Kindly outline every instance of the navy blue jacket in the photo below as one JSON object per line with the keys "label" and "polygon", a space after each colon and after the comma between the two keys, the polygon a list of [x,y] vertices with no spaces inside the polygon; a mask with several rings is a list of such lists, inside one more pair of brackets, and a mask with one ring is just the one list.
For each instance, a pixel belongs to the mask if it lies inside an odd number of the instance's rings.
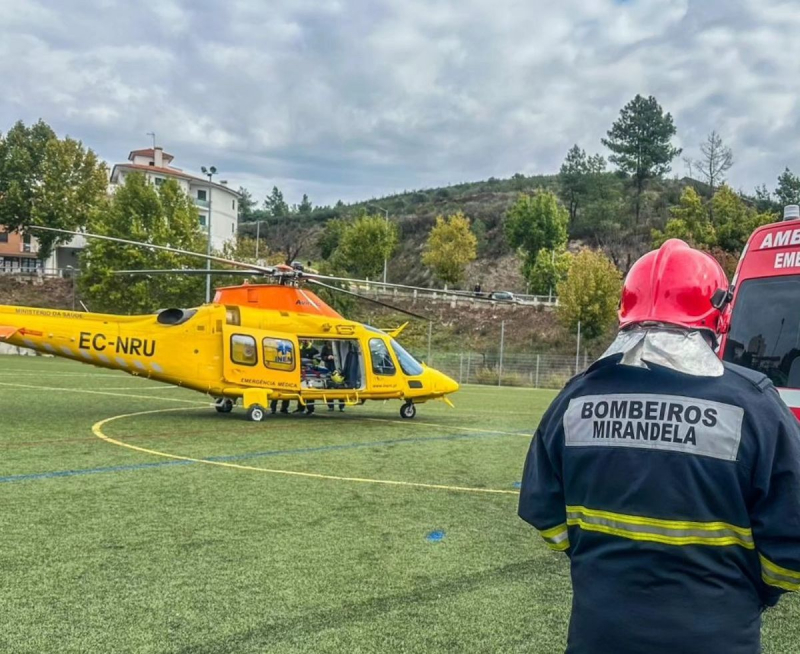
{"label": "navy blue jacket", "polygon": [[569,555],[574,593],[567,652],[571,654],[711,654],[755,654],[760,651],[760,617],[764,607],[774,605],[782,592],[800,589],[800,427],[766,376],[726,363],[723,377],[700,378],[653,366],[649,369],[618,365],[618,356],[601,360],[568,384],[545,413],[528,452],[521,489],[518,515],[538,529],[548,546]]}

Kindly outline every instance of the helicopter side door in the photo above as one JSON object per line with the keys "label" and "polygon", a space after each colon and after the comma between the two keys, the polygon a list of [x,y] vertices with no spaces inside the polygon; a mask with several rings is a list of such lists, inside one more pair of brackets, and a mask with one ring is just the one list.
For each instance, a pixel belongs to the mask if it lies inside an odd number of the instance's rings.
{"label": "helicopter side door", "polygon": [[402,395],[402,389],[404,380],[395,361],[388,343],[385,339],[377,336],[370,336],[367,340],[369,359],[367,371],[370,382],[369,390],[375,393],[392,397]]}
{"label": "helicopter side door", "polygon": [[300,389],[300,373],[299,350],[296,336],[284,333],[279,333],[233,325],[228,325],[223,329],[224,349],[224,358],[223,371],[226,382],[249,386],[268,388],[284,391],[295,392]]}

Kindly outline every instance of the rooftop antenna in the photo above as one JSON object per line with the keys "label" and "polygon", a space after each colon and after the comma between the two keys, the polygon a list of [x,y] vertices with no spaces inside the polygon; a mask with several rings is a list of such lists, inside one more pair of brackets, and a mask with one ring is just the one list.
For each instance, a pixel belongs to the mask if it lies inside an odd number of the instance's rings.
{"label": "rooftop antenna", "polygon": [[151,136],[153,141],[153,149],[157,148],[156,147],[156,136],[155,132],[149,132],[145,135]]}

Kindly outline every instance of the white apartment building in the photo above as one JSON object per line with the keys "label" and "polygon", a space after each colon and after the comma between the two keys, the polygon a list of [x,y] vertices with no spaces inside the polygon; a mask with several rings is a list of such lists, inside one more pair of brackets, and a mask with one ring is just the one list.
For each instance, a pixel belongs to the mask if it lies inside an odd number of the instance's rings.
{"label": "white apartment building", "polygon": [[[169,178],[176,180],[184,192],[192,198],[197,209],[199,226],[204,230],[208,230],[210,210],[211,216],[211,236],[212,248],[219,251],[226,242],[235,239],[237,230],[239,194],[228,187],[226,181],[209,183],[206,177],[192,175],[170,165],[174,157],[159,147],[130,151],[127,163],[115,164],[112,169],[109,190],[113,193],[117,186],[123,183],[127,174],[134,172],[142,172],[152,184],[159,185]],[[78,236],[65,244],[57,246],[43,266],[47,272],[61,274],[79,266],[78,261],[79,252],[86,246],[86,238]],[[35,253],[38,246],[33,240],[31,252]]]}
{"label": "white apartment building", "polygon": [[239,194],[228,187],[226,181],[214,182],[210,183],[206,177],[192,175],[170,165],[174,157],[159,147],[130,151],[127,163],[121,163],[113,166],[110,180],[112,189],[123,183],[126,176],[133,172],[143,172],[151,183],[159,185],[169,178],[174,179],[189,196],[193,199],[198,211],[198,218],[201,228],[208,231],[209,217],[209,209],[211,214],[211,238],[212,248],[220,250],[226,242],[236,238]]}

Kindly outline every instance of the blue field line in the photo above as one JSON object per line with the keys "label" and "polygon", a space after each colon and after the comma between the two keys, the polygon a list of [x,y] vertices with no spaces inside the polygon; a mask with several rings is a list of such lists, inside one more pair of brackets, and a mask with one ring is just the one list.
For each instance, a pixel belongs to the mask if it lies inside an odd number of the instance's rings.
{"label": "blue field line", "polygon": [[[372,447],[380,447],[398,444],[456,440],[491,437],[507,436],[512,434],[487,431],[467,434],[456,434],[434,437],[418,437],[354,443],[285,450],[276,450],[229,455],[206,457],[201,460],[211,462],[229,462],[233,461],[284,455],[305,454]],[[93,468],[55,471],[0,477],[0,483],[5,483],[106,473],[123,472],[182,465],[192,465],[198,462],[179,460],[157,462]],[[528,435],[521,432],[520,435]]]}

